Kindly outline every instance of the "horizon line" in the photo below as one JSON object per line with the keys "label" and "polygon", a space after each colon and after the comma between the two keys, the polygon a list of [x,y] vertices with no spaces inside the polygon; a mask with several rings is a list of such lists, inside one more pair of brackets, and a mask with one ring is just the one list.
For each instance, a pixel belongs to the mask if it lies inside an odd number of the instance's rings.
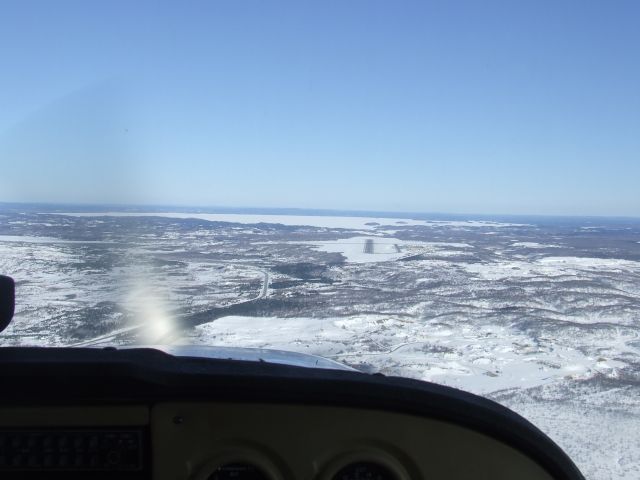
{"label": "horizon line", "polygon": [[550,218],[619,219],[640,220],[640,215],[568,214],[512,213],[488,213],[468,212],[460,213],[437,211],[370,210],[309,207],[265,207],[243,206],[203,205],[160,203],[154,204],[106,202],[102,203],[92,202],[65,202],[33,201],[29,202],[21,201],[0,201],[0,206],[30,206],[96,208],[112,208],[139,209],[144,213],[144,209],[175,208],[180,209],[196,209],[201,211],[193,211],[185,213],[224,213],[228,214],[252,212],[257,215],[267,215],[271,214],[294,215],[302,213],[313,216],[362,216],[401,215],[406,218],[413,215],[426,216],[475,217],[527,217]]}

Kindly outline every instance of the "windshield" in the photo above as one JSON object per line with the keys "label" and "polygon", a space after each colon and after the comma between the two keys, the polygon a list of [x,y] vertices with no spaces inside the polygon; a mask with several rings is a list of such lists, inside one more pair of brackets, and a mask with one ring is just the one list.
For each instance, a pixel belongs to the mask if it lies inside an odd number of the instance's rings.
{"label": "windshield", "polygon": [[267,348],[320,356],[363,371],[416,378],[456,387],[494,399],[527,417],[565,449],[589,479],[637,478],[640,474],[640,193],[640,8],[636,2],[381,2],[377,1],[321,2],[8,2],[3,2],[0,29],[0,273],[15,278],[17,293],[16,316],[0,339],[0,345],[75,346],[180,345]]}

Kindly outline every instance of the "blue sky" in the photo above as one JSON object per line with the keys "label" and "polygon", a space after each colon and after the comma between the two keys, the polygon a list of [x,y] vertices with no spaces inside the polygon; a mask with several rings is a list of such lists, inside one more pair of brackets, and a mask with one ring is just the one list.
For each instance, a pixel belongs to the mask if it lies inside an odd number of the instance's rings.
{"label": "blue sky", "polygon": [[322,1],[311,2],[223,1],[189,2],[3,2],[0,9],[0,201],[109,202],[472,213],[506,213],[640,216],[640,5],[635,1],[441,1]]}

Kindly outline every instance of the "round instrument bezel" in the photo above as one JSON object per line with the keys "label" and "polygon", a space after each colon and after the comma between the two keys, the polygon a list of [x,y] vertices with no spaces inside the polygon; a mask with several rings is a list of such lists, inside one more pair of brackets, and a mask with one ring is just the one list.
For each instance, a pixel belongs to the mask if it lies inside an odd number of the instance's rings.
{"label": "round instrument bezel", "polygon": [[380,465],[386,468],[396,477],[395,480],[412,480],[405,466],[393,455],[381,449],[367,448],[353,451],[342,454],[330,461],[322,470],[317,480],[334,480],[334,477],[340,470],[353,464],[362,463],[371,463]]}
{"label": "round instrument bezel", "polygon": [[276,465],[274,461],[270,459],[268,455],[254,449],[245,447],[239,447],[220,452],[203,465],[192,478],[192,480],[208,480],[211,475],[220,467],[232,463],[242,463],[254,466],[261,470],[267,476],[268,480],[284,480],[283,475]]}

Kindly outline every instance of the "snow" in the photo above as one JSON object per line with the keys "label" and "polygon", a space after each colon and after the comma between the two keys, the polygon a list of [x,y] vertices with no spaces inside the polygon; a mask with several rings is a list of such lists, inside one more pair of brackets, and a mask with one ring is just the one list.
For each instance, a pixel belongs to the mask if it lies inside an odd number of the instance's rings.
{"label": "snow", "polygon": [[550,256],[537,260],[540,265],[553,265],[560,268],[591,269],[600,271],[603,269],[613,270],[617,271],[621,269],[625,270],[630,269],[640,269],[640,262],[627,260],[623,259],[607,258],[577,257],[570,257]]}
{"label": "snow", "polygon": [[342,216],[278,215],[224,214],[160,212],[105,212],[93,213],[60,213],[60,215],[79,217],[100,217],[104,216],[127,217],[157,217],[183,219],[197,219],[214,222],[224,222],[244,224],[257,224],[261,223],[278,224],[289,226],[308,226],[320,228],[332,228],[353,229],[374,230],[378,225],[393,226],[404,226],[427,225],[425,221],[395,218],[356,217]]}
{"label": "snow", "polygon": [[567,452],[588,480],[637,480],[640,476],[640,449],[632,439],[637,439],[640,422],[638,415],[633,413],[640,410],[640,400],[636,390],[630,386],[611,388],[605,384],[600,386],[587,383],[583,390],[572,390],[569,396],[564,390],[567,385],[562,382],[555,385],[547,385],[534,390],[536,401],[531,401],[528,395],[518,392],[511,392],[506,396],[497,395],[499,401],[534,423],[546,433]]}
{"label": "snow", "polygon": [[107,243],[100,241],[78,241],[66,240],[52,237],[40,236],[30,236],[8,235],[0,235],[0,242],[21,243],[40,243],[44,244],[51,243]]}
{"label": "snow", "polygon": [[230,316],[197,326],[194,335],[185,339],[190,344],[283,349],[322,356],[354,365],[364,361],[375,366],[378,371],[440,383],[481,394],[486,394],[507,389],[542,385],[566,378],[585,378],[596,373],[619,368],[625,364],[615,359],[591,357],[569,344],[546,345],[535,342],[525,334],[507,327],[492,325],[470,325],[457,331],[436,322],[417,321],[409,318],[377,315],[361,315],[350,317],[326,318],[303,317],[291,318]]}
{"label": "snow", "polygon": [[81,217],[157,217],[183,219],[191,218],[214,222],[224,222],[246,224],[257,224],[261,223],[278,224],[289,226],[308,226],[320,228],[334,228],[351,229],[374,230],[381,226],[390,226],[394,227],[411,226],[448,227],[502,227],[525,226],[524,224],[519,224],[483,221],[429,221],[400,218],[372,217],[345,216],[277,215],[191,213],[185,212],[115,212],[66,212],[57,214],[66,216]]}
{"label": "snow", "polygon": [[[362,263],[395,260],[407,254],[405,250],[399,247],[405,243],[397,239],[386,239],[382,240],[376,237],[353,237],[342,240],[312,242],[315,248],[321,251],[332,253],[333,252],[342,254],[345,257],[347,262],[356,263]],[[372,253],[365,253],[365,246],[367,241],[373,242],[373,249]]]}
{"label": "snow", "polygon": [[580,271],[589,271],[602,273],[604,271],[616,272],[625,271],[634,271],[640,273],[640,262],[631,260],[584,257],[570,257],[550,256],[531,261],[525,261],[512,260],[502,262],[480,263],[464,263],[460,265],[468,272],[475,274],[485,280],[498,280],[510,278],[522,278],[538,276],[549,278],[575,274]]}
{"label": "snow", "polygon": [[510,245],[514,247],[531,248],[541,249],[546,248],[562,248],[558,245],[554,245],[550,244],[548,245],[535,242],[515,242]]}
{"label": "snow", "polygon": [[[466,253],[459,250],[449,250],[453,248],[466,249],[472,247],[464,243],[428,242],[407,241],[395,238],[383,238],[372,236],[357,236],[344,239],[327,241],[305,242],[294,242],[298,244],[310,244],[317,250],[330,253],[339,253],[343,255],[347,263],[365,263],[397,260],[406,257],[421,254],[436,254],[440,256],[460,255]],[[367,241],[372,242],[370,250],[366,250]]]}
{"label": "snow", "polygon": [[[16,307],[16,319],[0,341],[4,344],[59,345],[70,344],[124,345],[143,341],[146,330],[168,343],[279,349],[327,357],[365,371],[423,379],[489,396],[521,413],[557,441],[591,480],[640,478],[640,449],[632,445],[640,419],[639,357],[640,255],[638,235],[586,240],[573,223],[567,231],[537,226],[520,230],[501,228],[520,224],[471,221],[428,221],[366,217],[108,212],[117,218],[95,219],[103,213],[71,214],[88,219],[42,216],[31,222],[37,229],[11,227],[5,233],[24,232],[32,236],[0,235],[0,272],[11,272],[19,286],[21,302]],[[69,238],[102,221],[91,237],[113,239],[102,248],[54,238],[61,230],[39,228],[57,223],[69,226]],[[237,223],[220,225],[191,222],[144,220],[149,229],[132,238],[128,222],[119,221],[117,216],[187,218]],[[301,229],[255,226],[264,222],[309,226]],[[319,266],[307,272],[306,264]],[[333,252],[331,258],[317,252]],[[248,316],[224,316],[232,312]],[[336,262],[337,253],[346,261]]]}
{"label": "snow", "polygon": [[530,224],[485,221],[463,220],[461,221],[431,221],[425,222],[430,226],[454,227],[455,228],[480,227],[494,228],[497,227],[524,227],[531,226]]}
{"label": "snow", "polygon": [[624,365],[620,354],[630,352],[630,358],[638,358],[640,347],[636,333],[604,334],[595,341],[602,348],[597,356],[585,352],[579,343],[590,340],[568,337],[534,338],[513,328],[490,323],[482,325],[473,322],[447,325],[435,321],[419,320],[410,317],[372,314],[329,318],[304,317],[286,318],[230,316],[200,325],[194,329],[193,336],[182,339],[186,344],[275,348],[329,358],[358,368],[366,364],[374,371],[440,383],[492,398],[519,413],[543,430],[569,454],[589,480],[623,480],[640,478],[640,449],[629,440],[636,438],[639,423],[640,399],[637,388],[626,383],[597,385],[597,378],[615,378]]}

